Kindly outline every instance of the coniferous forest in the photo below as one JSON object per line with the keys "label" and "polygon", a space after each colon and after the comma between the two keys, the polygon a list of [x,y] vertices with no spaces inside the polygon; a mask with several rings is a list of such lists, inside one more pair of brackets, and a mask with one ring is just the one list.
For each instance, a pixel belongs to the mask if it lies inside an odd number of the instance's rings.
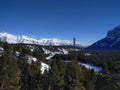
{"label": "coniferous forest", "polygon": [[[92,50],[87,50],[81,49],[77,51],[69,51],[69,54],[57,54],[50,60],[45,60],[48,55],[44,53],[42,49],[43,47],[45,48],[54,50],[58,48],[59,47],[33,45],[19,44],[9,44],[1,42],[0,43],[0,90],[120,90],[120,51],[108,51],[102,50],[104,51]],[[77,64],[77,62],[81,62],[88,63],[92,65],[96,65],[102,67],[102,71],[101,72],[97,72],[93,69],[86,68],[85,66]],[[49,71],[46,67],[43,73],[40,68],[42,67],[41,63],[45,62],[49,67]],[[34,57],[38,60],[29,60],[28,57]],[[66,46],[62,46],[62,48],[68,49],[73,47]],[[91,55],[83,55],[86,53],[91,53]],[[65,62],[62,60],[70,60],[70,62]],[[31,47],[32,47],[36,48],[32,51],[31,52]]]}
{"label": "coniferous forest", "polygon": [[0,90],[120,90],[120,0],[0,0]]}

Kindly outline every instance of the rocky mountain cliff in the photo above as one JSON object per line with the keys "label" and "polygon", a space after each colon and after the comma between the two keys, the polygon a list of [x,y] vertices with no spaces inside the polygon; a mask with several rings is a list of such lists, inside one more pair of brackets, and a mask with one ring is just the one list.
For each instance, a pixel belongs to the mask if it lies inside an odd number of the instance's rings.
{"label": "rocky mountain cliff", "polygon": [[99,50],[100,49],[105,50],[103,49],[109,50],[107,49],[116,50],[120,49],[120,25],[118,26],[113,29],[109,31],[108,32],[106,37],[98,41],[87,48],[88,49],[98,49]]}

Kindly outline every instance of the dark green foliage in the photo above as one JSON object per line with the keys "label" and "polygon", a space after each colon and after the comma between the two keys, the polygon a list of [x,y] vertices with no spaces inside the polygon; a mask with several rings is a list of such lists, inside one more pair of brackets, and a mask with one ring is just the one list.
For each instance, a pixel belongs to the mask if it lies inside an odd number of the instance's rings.
{"label": "dark green foliage", "polygon": [[85,82],[86,90],[94,90],[95,85],[96,81],[96,74],[94,70],[93,69],[91,70],[87,70],[85,73],[84,71],[85,75]]}
{"label": "dark green foliage", "polygon": [[[63,54],[57,55],[56,54],[53,60],[45,60],[46,56],[49,56],[43,53],[42,47],[52,51],[56,51],[59,49],[57,48],[73,49],[73,47],[63,46],[56,46],[58,47],[50,46],[29,45],[24,44],[20,44],[12,45],[5,43],[0,42],[0,47],[4,47],[4,53],[3,50],[0,54],[0,90],[120,90],[120,56],[119,51],[83,51],[85,50],[77,51],[70,51],[70,53],[66,55]],[[98,73],[93,70],[88,69],[83,66],[77,64],[77,62],[82,62],[89,63],[89,64],[101,66],[103,69],[102,74]],[[50,70],[48,71],[46,70],[42,75],[40,70],[41,64],[42,61],[50,66]],[[31,65],[28,61],[27,62],[26,56],[31,56],[37,58],[37,62],[32,61]],[[66,63],[61,60],[71,60],[71,63]],[[20,56],[15,56],[16,51],[20,52]],[[91,53],[91,55],[86,57],[85,53]],[[31,51],[31,47],[35,47],[33,51]]]}
{"label": "dark green foliage", "polygon": [[65,75],[65,84],[66,82],[65,89],[68,90],[85,90],[85,87],[83,85],[83,79],[84,77],[81,69],[80,66],[73,63],[69,63],[66,68]]}
{"label": "dark green foliage", "polygon": [[103,74],[106,74],[104,75],[110,76],[110,72],[107,64],[105,62],[102,67],[103,67]]}
{"label": "dark green foliage", "polygon": [[5,44],[5,48],[4,46],[5,51],[3,52],[5,52],[3,56],[1,57],[0,58],[0,90],[20,90],[20,70],[19,69],[16,61],[11,53],[11,50],[9,45]]}
{"label": "dark green foliage", "polygon": [[19,66],[21,70],[21,74],[22,72],[21,77],[21,81],[22,85],[21,86],[21,90],[36,90],[38,87],[40,90],[41,80],[41,76],[40,67],[41,63],[40,60],[37,60],[35,64],[34,61],[32,64],[28,64],[28,62],[19,62],[19,65],[21,66]]}
{"label": "dark green foliage", "polygon": [[62,62],[55,60],[54,60],[51,65],[51,68],[49,72],[50,82],[51,80],[51,86],[52,90],[59,90],[63,89],[65,83],[64,82],[64,78],[65,68]]}
{"label": "dark green foliage", "polygon": [[96,83],[95,90],[120,90],[120,78],[118,79],[114,78],[116,77],[108,78],[110,77],[103,75],[105,76],[98,75],[96,81]]}

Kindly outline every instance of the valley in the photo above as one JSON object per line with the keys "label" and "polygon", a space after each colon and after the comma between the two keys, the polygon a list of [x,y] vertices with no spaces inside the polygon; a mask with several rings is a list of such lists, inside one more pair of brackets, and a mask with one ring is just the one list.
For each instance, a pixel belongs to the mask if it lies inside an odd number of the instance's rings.
{"label": "valley", "polygon": [[[119,80],[120,74],[120,65],[119,67],[120,61],[120,51],[118,50],[93,50],[85,49],[80,47],[66,46],[48,46],[32,44],[9,44],[4,42],[0,42],[0,54],[1,72],[3,68],[4,67],[6,67],[5,61],[8,62],[7,59],[10,60],[15,61],[17,64],[20,71],[22,73],[17,75],[21,78],[21,90],[25,90],[27,89],[32,90],[36,88],[41,88],[43,90],[48,90],[48,88],[52,88],[52,84],[55,87],[51,90],[55,90],[59,88],[66,90],[70,84],[70,87],[75,87],[71,85],[73,84],[77,84],[77,82],[69,81],[71,77],[71,80],[81,80],[78,82],[82,84],[81,86],[76,86],[76,88],[82,88],[79,90],[89,90],[87,89],[94,90],[104,90],[109,87],[109,90],[119,90],[119,84],[120,78]],[[1,73],[1,78],[6,77],[5,75]],[[60,83],[59,80],[60,80],[65,83]],[[14,58],[15,59],[10,59],[10,57]],[[65,85],[60,87],[59,86],[59,85]],[[104,81],[104,84],[100,83]],[[89,83],[93,83],[90,86]],[[39,87],[40,85],[44,85],[40,87]],[[8,67],[11,68],[12,70],[12,67]],[[12,65],[12,64],[13,63],[9,64]],[[35,85],[33,85],[34,82]],[[58,84],[58,86],[55,85]],[[3,56],[6,55],[8,56]],[[78,76],[75,75],[77,74]],[[51,85],[50,82],[52,83]]]}
{"label": "valley", "polygon": [[82,45],[73,38],[73,41],[64,40],[56,39],[36,39],[24,36],[16,36],[11,34],[5,33],[0,33],[0,86],[0,90],[54,90],[119,90],[120,88],[120,49],[119,51],[120,36],[119,31],[120,33],[120,27],[118,26],[112,30],[108,31],[107,36],[104,38],[98,41],[87,47]]}

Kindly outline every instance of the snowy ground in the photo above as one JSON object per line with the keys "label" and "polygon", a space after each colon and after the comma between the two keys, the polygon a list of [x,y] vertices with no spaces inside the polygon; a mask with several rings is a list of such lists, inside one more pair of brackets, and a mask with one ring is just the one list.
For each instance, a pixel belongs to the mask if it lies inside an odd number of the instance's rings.
{"label": "snowy ground", "polygon": [[[43,62],[41,62],[40,71],[41,69],[41,74],[43,74],[45,70],[49,71],[50,68],[51,67]],[[38,59],[32,56],[28,56],[30,55],[26,56],[27,59],[29,64],[32,64],[32,62],[36,62],[37,60]]]}
{"label": "snowy ground", "polygon": [[41,49],[44,51],[44,54],[50,54],[51,52],[51,51],[44,48]]}
{"label": "snowy ground", "polygon": [[67,50],[63,48],[62,49],[58,48],[59,51],[64,54],[68,54],[68,50]]}
{"label": "snowy ground", "polygon": [[18,57],[20,54],[20,52],[16,51],[15,53],[15,57],[16,55]]}
{"label": "snowy ground", "polygon": [[41,65],[40,69],[41,67],[40,71],[41,69],[41,74],[43,74],[45,70],[49,71],[50,67],[50,66],[42,62],[41,61]]}
{"label": "snowy ground", "polygon": [[5,50],[1,47],[0,46],[0,51],[4,51]]}
{"label": "snowy ground", "polygon": [[90,56],[92,54],[88,53],[83,54],[86,56]]}
{"label": "snowy ground", "polygon": [[[68,54],[68,51],[62,48],[63,49],[58,48],[59,52],[51,52],[51,51],[44,48],[42,48],[45,54],[49,54],[49,56],[45,58],[48,60],[49,60],[56,54]],[[82,65],[89,69],[93,69],[97,72],[102,72],[102,68],[97,66],[93,66],[89,64],[78,62],[78,64]],[[85,56],[90,56],[92,54],[88,53],[85,53]],[[65,62],[72,62],[69,60],[62,60]]]}
{"label": "snowy ground", "polygon": [[[102,67],[94,66],[89,64],[78,62],[78,64],[82,65],[89,69],[94,69],[94,71],[98,72],[102,72]],[[62,60],[67,63],[72,62],[69,60]]]}
{"label": "snowy ground", "polygon": [[82,65],[89,69],[93,69],[97,72],[102,72],[102,67],[94,66],[93,66],[89,64],[79,62],[78,64]]}
{"label": "snowy ground", "polygon": [[46,60],[50,60],[55,54],[56,53],[51,53],[47,58],[46,56]]}
{"label": "snowy ground", "polygon": [[0,47],[0,55],[1,57],[4,51],[4,48]]}
{"label": "snowy ground", "polygon": [[31,52],[33,52],[35,50],[34,46],[30,45],[27,45],[27,47],[29,47]]}
{"label": "snowy ground", "polygon": [[36,62],[37,60],[38,59],[32,56],[27,55],[26,57],[28,61],[29,64],[32,64],[32,62]]}
{"label": "snowy ground", "polygon": [[58,51],[55,51],[53,52],[44,48],[41,49],[44,51],[44,54],[49,54],[49,56],[45,58],[48,60],[49,60],[56,54],[68,54],[68,51],[67,50],[62,48],[63,49],[58,48]]}

